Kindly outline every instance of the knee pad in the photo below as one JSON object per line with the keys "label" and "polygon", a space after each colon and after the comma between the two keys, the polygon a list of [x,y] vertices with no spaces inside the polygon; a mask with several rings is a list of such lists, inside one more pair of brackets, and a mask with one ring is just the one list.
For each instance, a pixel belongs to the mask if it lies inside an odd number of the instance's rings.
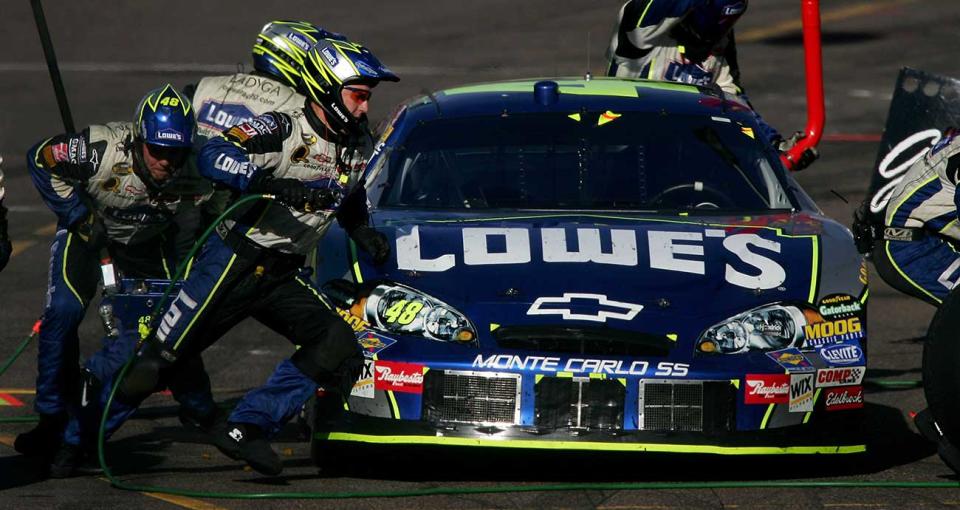
{"label": "knee pad", "polygon": [[161,371],[170,364],[163,359],[152,349],[148,348],[135,358],[120,384],[117,394],[118,399],[127,405],[136,406],[143,400],[154,392],[160,389]]}
{"label": "knee pad", "polygon": [[358,376],[363,364],[362,352],[355,338],[353,331],[343,322],[332,323],[322,341],[301,347],[291,358],[292,363],[304,374],[323,386],[342,391],[346,387],[345,394],[349,394],[349,390]]}

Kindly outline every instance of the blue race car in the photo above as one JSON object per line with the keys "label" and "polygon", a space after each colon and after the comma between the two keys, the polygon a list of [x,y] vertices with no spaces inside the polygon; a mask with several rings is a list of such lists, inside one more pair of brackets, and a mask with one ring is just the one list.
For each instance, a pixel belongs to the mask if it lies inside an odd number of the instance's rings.
{"label": "blue race car", "polygon": [[312,426],[315,455],[334,445],[363,443],[735,454],[846,454],[866,451],[858,426],[864,407],[867,278],[864,264],[846,227],[823,215],[783,166],[776,152],[759,139],[755,113],[719,91],[680,84],[618,79],[560,79],[549,81],[511,81],[446,89],[405,102],[387,122],[366,171],[372,223],[392,240],[393,254],[384,266],[376,266],[336,228],[318,246],[317,278],[355,329],[368,358],[346,406],[321,392]]}

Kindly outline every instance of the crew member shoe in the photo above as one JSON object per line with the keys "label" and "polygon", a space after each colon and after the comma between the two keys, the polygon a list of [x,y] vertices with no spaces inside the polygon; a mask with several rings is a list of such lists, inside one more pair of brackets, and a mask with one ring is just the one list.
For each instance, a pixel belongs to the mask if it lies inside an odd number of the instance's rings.
{"label": "crew member shoe", "polygon": [[213,444],[225,455],[235,460],[245,460],[251,468],[262,474],[273,476],[280,474],[283,468],[280,458],[272,449],[269,442],[265,439],[263,431],[257,426],[250,424],[228,422],[223,431],[213,434]]}
{"label": "crew member shoe", "polygon": [[85,451],[79,446],[63,443],[55,454],[49,466],[49,477],[57,479],[68,478],[77,474],[77,470],[86,457]]}
{"label": "crew member shoe", "polygon": [[913,418],[914,424],[921,436],[930,441],[938,444],[942,436],[942,435],[929,410],[930,409],[923,409],[915,414]]}
{"label": "crew member shoe", "polygon": [[938,443],[937,452],[942,461],[956,473],[960,475],[960,451],[944,436]]}
{"label": "crew member shoe", "polygon": [[32,430],[19,434],[14,441],[14,449],[24,455],[50,457],[56,453],[62,441],[62,437],[67,418],[66,414],[40,414],[37,426]]}

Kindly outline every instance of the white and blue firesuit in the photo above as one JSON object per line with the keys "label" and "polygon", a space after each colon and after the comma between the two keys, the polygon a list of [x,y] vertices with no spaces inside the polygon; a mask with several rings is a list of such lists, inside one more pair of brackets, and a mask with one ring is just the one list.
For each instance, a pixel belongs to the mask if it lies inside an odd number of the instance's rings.
{"label": "white and blue firesuit", "polygon": [[120,387],[118,408],[108,427],[112,431],[133,411],[134,407],[163,381],[169,363],[187,356],[196,356],[243,319],[252,316],[300,347],[294,355],[280,364],[265,385],[248,393],[234,410],[228,421],[257,425],[269,437],[277,433],[286,422],[297,413],[319,385],[348,392],[363,362],[361,351],[349,326],[340,318],[301,271],[307,253],[311,251],[335,217],[348,232],[367,221],[365,195],[361,186],[355,187],[360,167],[344,163],[346,149],[319,134],[329,132],[309,108],[282,113],[271,112],[231,128],[204,146],[197,161],[202,175],[239,193],[255,192],[255,183],[265,179],[297,179],[310,188],[335,189],[345,197],[338,207],[306,213],[274,202],[260,201],[221,223],[204,246],[190,274],[159,325],[155,338],[140,354]]}
{"label": "white and blue firesuit", "polygon": [[[609,63],[608,76],[678,82],[707,87],[715,86],[749,107],[749,101],[741,87],[734,36],[732,26],[747,7],[747,0],[628,0],[620,9],[617,22],[607,52]],[[780,134],[757,115],[761,139],[771,144],[781,139]]]}
{"label": "white and blue firesuit", "polygon": [[960,240],[960,226],[958,222],[958,210],[960,199],[956,194],[960,168],[960,138],[956,130],[948,130],[941,140],[925,155],[910,167],[892,193],[885,211],[882,237],[874,244],[873,261],[881,277],[894,288],[938,306],[960,280],[960,254],[957,250],[957,244]]}
{"label": "white and blue firesuit", "polygon": [[[115,265],[128,278],[169,278],[174,258],[168,234],[179,205],[184,197],[155,189],[137,174],[134,153],[138,148],[132,141],[133,125],[127,121],[92,126],[80,133],[59,135],[36,145],[28,153],[27,162],[31,177],[43,200],[57,216],[57,233],[52,244],[47,299],[38,341],[38,369],[35,408],[41,415],[58,415],[67,411],[79,392],[78,353],[78,327],[96,291],[100,278],[100,245],[104,244]],[[177,389],[174,396],[195,415],[206,415],[215,409],[202,361],[198,359],[190,363],[189,373],[195,386],[190,390]],[[88,165],[92,173],[84,189],[88,199],[82,200],[77,189],[58,175],[57,169],[60,164]],[[116,368],[95,356],[85,363],[88,370],[99,375],[111,375]],[[71,444],[79,444],[78,429],[69,427],[64,440]],[[92,205],[103,228],[102,233],[89,209]],[[107,344],[115,344],[117,340],[106,339]],[[121,350],[131,347],[116,345]],[[200,196],[187,198],[201,200]]]}

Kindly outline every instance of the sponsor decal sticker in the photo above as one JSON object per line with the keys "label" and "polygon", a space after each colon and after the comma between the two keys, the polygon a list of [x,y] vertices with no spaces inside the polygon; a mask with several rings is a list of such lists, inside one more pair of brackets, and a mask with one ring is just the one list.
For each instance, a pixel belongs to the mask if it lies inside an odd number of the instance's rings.
{"label": "sponsor decal sticker", "polygon": [[336,311],[347,324],[350,325],[354,332],[361,332],[369,328],[370,324],[362,318],[351,313],[350,311],[337,307]]}
{"label": "sponsor decal sticker", "polygon": [[853,386],[832,388],[826,391],[825,396],[825,410],[830,411],[864,408],[863,387],[859,386]]}
{"label": "sponsor decal sticker", "polygon": [[815,323],[804,326],[805,341],[804,347],[819,347],[825,345],[839,343],[846,341],[859,339],[863,337],[862,325],[858,317],[848,317],[850,318],[840,319]]}
{"label": "sponsor decal sticker", "polygon": [[133,173],[133,169],[130,163],[125,162],[121,162],[113,165],[111,170],[113,174],[120,175],[128,175]]}
{"label": "sponsor decal sticker", "polygon": [[816,369],[809,360],[796,348],[788,348],[777,351],[767,352],[766,355],[789,372],[811,372]]}
{"label": "sponsor decal sticker", "polygon": [[373,360],[365,359],[363,367],[360,374],[351,391],[351,396],[354,396],[362,398],[375,398],[374,369],[375,363]]}
{"label": "sponsor decal sticker", "polygon": [[662,362],[652,365],[648,361],[636,360],[632,361],[576,358],[565,359],[560,357],[524,356],[505,354],[493,354],[486,357],[482,354],[478,354],[471,365],[475,368],[506,370],[528,370],[546,372],[599,373],[613,375],[647,375],[681,377],[688,375],[690,365],[684,363]]}
{"label": "sponsor decal sticker", "polygon": [[331,68],[335,67],[339,64],[339,59],[335,51],[328,47],[324,47],[321,51],[321,53]]}
{"label": "sponsor decal sticker", "polygon": [[106,192],[118,192],[120,188],[120,180],[116,177],[110,177],[101,182],[101,189]]}
{"label": "sponsor decal sticker", "polygon": [[378,77],[380,74],[365,62],[361,60],[357,60],[355,64],[358,70],[362,74],[373,77]]}
{"label": "sponsor decal sticker", "polygon": [[68,153],[69,153],[66,143],[58,143],[50,146],[53,158],[55,162],[63,162],[68,161],[69,157]]}
{"label": "sponsor decal sticker", "polygon": [[853,296],[845,294],[835,294],[826,297],[820,301],[819,310],[820,314],[826,318],[849,317],[858,314],[862,311],[862,304]]}
{"label": "sponsor decal sticker", "polygon": [[158,132],[157,137],[162,140],[166,140],[177,141],[181,142],[185,140],[181,133],[171,129],[166,129]]}
{"label": "sponsor decal sticker", "polygon": [[362,348],[366,357],[372,357],[396,343],[396,340],[371,332],[366,332],[358,335],[358,342]]}
{"label": "sponsor decal sticker", "polygon": [[777,404],[788,403],[790,379],[789,375],[785,374],[749,374],[745,376],[744,404],[768,404],[775,403]]}
{"label": "sponsor decal sticker", "polygon": [[859,367],[827,368],[818,370],[816,376],[817,381],[816,383],[817,387],[834,387],[861,384],[866,368],[861,366]]}
{"label": "sponsor decal sticker", "polygon": [[200,107],[198,118],[198,123],[207,127],[220,131],[251,120],[255,117],[254,113],[244,105],[228,103],[219,103],[207,101]]}
{"label": "sponsor decal sticker", "polygon": [[286,33],[286,38],[291,41],[294,45],[300,49],[305,52],[310,51],[311,45],[302,35],[295,33]]}
{"label": "sponsor decal sticker", "polygon": [[236,139],[241,144],[247,141],[251,137],[247,133],[238,126],[235,126],[226,131],[226,135],[230,136]]}
{"label": "sponsor decal sticker", "polygon": [[0,393],[0,406],[24,407],[24,403],[12,395],[5,393]]}
{"label": "sponsor decal sticker", "polygon": [[813,411],[814,381],[814,373],[804,373],[802,374],[790,374],[789,407],[788,412],[809,412]]}
{"label": "sponsor decal sticker", "polygon": [[820,349],[820,356],[830,364],[849,365],[858,364],[863,365],[863,350],[859,347],[855,345],[841,344],[836,344]]}
{"label": "sponsor decal sticker", "polygon": [[382,361],[377,361],[374,365],[374,389],[419,394],[423,392],[423,372],[425,367],[422,365],[410,363]]}

